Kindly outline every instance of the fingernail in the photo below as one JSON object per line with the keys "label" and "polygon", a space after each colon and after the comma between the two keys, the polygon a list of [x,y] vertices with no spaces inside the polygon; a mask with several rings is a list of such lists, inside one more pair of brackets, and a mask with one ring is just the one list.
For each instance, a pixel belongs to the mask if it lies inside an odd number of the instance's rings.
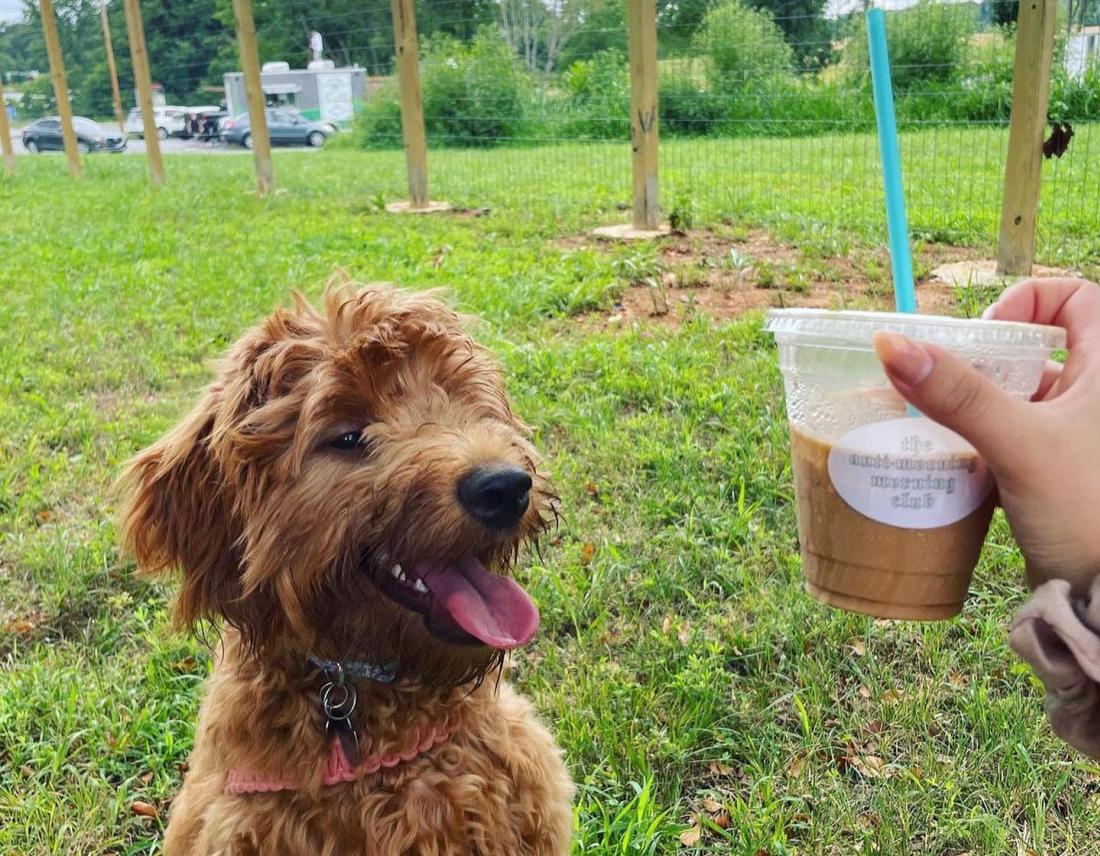
{"label": "fingernail", "polygon": [[993,319],[996,311],[997,304],[991,304],[982,312],[981,317],[984,320],[989,320]]}
{"label": "fingernail", "polygon": [[884,366],[895,379],[910,386],[915,386],[923,382],[931,373],[934,363],[932,356],[923,346],[899,334],[888,331],[878,331],[872,339],[877,354]]}

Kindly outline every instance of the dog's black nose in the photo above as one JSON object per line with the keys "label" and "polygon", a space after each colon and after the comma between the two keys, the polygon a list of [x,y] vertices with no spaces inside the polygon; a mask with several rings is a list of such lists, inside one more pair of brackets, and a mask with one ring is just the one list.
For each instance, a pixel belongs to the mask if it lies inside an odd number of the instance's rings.
{"label": "dog's black nose", "polygon": [[463,507],[482,524],[495,529],[510,529],[518,523],[529,506],[529,495],[532,484],[531,476],[524,470],[514,466],[505,464],[477,468],[462,478],[458,485],[458,496]]}

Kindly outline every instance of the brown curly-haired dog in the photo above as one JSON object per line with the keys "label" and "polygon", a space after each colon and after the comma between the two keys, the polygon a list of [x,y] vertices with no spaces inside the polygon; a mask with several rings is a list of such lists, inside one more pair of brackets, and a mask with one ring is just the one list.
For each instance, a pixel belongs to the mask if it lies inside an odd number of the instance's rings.
{"label": "brown curly-haired dog", "polygon": [[569,852],[572,783],[551,735],[535,718],[531,705],[498,679],[504,651],[529,641],[539,624],[535,604],[507,573],[521,543],[543,530],[556,501],[507,399],[496,363],[464,331],[457,315],[431,296],[371,286],[330,290],[323,315],[298,297],[295,310],[279,310],[237,342],[197,406],[173,431],[131,461],[122,482],[130,498],[123,519],[124,538],[145,570],[183,569],[176,614],[185,625],[212,618],[224,626],[216,669],[206,690],[188,773],[172,809],[164,848],[167,856],[202,854],[440,854],[499,856]]}

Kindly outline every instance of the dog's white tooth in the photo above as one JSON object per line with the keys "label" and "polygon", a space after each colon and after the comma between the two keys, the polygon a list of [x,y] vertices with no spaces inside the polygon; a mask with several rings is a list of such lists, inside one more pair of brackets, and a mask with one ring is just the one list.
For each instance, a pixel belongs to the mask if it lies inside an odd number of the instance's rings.
{"label": "dog's white tooth", "polygon": [[400,580],[404,580],[404,574],[400,564],[395,564],[391,570],[391,575],[395,578]]}
{"label": "dog's white tooth", "polygon": [[428,589],[421,579],[417,578],[413,585],[414,590],[420,593],[425,594],[429,593]]}
{"label": "dog's white tooth", "polygon": [[407,582],[405,573],[401,570],[399,569],[398,579],[402,582]]}

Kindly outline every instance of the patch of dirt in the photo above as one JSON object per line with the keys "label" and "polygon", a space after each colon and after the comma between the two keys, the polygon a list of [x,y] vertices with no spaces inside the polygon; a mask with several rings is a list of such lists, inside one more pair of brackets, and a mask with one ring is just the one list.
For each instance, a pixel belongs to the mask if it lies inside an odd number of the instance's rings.
{"label": "patch of dirt", "polygon": [[[894,307],[888,251],[849,246],[840,238],[822,246],[820,240],[802,246],[777,240],[764,230],[720,229],[677,232],[655,242],[654,263],[633,279],[625,280],[620,297],[609,311],[581,314],[573,322],[592,329],[613,329],[641,325],[676,329],[689,319],[702,316],[721,324],[751,311],[772,307],[807,307],[837,309],[889,310]],[[975,258],[975,251],[944,245],[922,247],[914,259],[920,312],[932,314],[972,314],[986,294],[968,294],[966,289],[934,279],[931,273],[936,266]],[[571,236],[565,240],[568,247],[594,246],[609,253],[607,241]]]}

